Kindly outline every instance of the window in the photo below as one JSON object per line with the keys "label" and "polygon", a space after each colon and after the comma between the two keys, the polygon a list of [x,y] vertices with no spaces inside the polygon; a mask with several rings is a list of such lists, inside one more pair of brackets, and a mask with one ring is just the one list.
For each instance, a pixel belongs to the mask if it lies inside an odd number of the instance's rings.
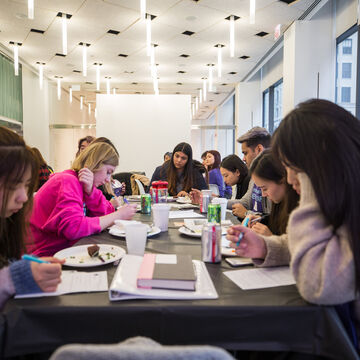
{"label": "window", "polygon": [[272,134],[274,130],[278,127],[282,119],[282,88],[283,80],[281,79],[263,92],[263,127],[265,128]]}
{"label": "window", "polygon": [[350,63],[342,63],[342,78],[345,79],[351,79],[351,68],[352,64]]}
{"label": "window", "polygon": [[342,87],[341,90],[341,102],[350,103],[351,97],[351,87]]}
{"label": "window", "polygon": [[336,72],[335,95],[335,102],[349,111],[354,115],[358,117],[356,100],[357,96],[357,74],[358,70],[357,63],[357,55],[358,29],[356,25],[337,38],[336,65]]}
{"label": "window", "polygon": [[351,55],[352,53],[352,39],[347,39],[342,42],[342,51],[343,55]]}

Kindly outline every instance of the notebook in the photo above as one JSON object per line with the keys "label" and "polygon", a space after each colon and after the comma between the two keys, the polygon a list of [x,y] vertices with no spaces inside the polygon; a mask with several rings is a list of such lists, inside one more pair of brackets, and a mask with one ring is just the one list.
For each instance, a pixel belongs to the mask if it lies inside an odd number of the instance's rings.
{"label": "notebook", "polygon": [[192,260],[195,269],[196,277],[195,291],[181,290],[157,289],[146,289],[137,287],[137,277],[144,257],[135,255],[130,255],[126,254],[122,259],[113,278],[109,291],[109,297],[111,301],[135,299],[176,299],[183,300],[206,299],[217,299],[218,295],[205,265],[202,261]]}
{"label": "notebook", "polygon": [[156,288],[180,290],[195,290],[196,276],[190,255],[179,255],[149,254],[145,254],[139,270],[137,281],[137,286],[141,288]]}

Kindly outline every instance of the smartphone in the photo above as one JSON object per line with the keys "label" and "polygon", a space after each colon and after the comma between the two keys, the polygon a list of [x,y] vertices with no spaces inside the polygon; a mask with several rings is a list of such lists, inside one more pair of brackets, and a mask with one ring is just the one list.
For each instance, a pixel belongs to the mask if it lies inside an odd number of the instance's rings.
{"label": "smartphone", "polygon": [[250,265],[253,265],[253,263],[251,259],[247,258],[229,257],[230,258],[225,258],[225,261],[230,264],[230,265],[234,267],[238,267]]}

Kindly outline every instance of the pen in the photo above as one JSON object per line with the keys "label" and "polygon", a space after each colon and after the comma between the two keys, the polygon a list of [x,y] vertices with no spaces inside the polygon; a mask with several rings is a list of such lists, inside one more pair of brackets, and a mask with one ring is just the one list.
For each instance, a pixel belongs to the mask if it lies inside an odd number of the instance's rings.
{"label": "pen", "polygon": [[50,264],[50,262],[43,260],[33,255],[24,254],[22,257],[22,259],[35,262],[40,263],[45,263]]}
{"label": "pen", "polygon": [[268,214],[266,214],[258,218],[256,218],[250,221],[251,224],[262,220],[268,216]]}
{"label": "pen", "polygon": [[[239,235],[239,236],[238,240],[236,244],[237,248],[239,246],[242,239],[244,235],[244,234],[242,231]],[[244,222],[243,226],[247,227],[249,222],[249,217],[247,217],[244,221]]]}
{"label": "pen", "polygon": [[129,204],[128,200],[124,197],[123,199],[125,204]]}

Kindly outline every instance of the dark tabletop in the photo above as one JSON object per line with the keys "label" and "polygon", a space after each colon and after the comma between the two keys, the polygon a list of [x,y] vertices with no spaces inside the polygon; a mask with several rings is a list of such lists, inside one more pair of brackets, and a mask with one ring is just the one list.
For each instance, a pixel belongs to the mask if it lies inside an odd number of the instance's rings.
{"label": "dark tabletop", "polygon": [[[234,350],[293,351],[321,355],[336,359],[357,359],[356,355],[339,319],[333,308],[308,304],[300,296],[295,286],[286,286],[266,289],[250,290],[242,290],[226,277],[222,272],[233,269],[223,260],[220,264],[207,264],[207,268],[219,295],[217,300],[131,300],[110,302],[106,292],[94,293],[71,294],[62,296],[15,300],[9,300],[0,319],[0,343],[2,355],[6,357],[21,355],[30,353],[51,351],[65,343],[111,343],[118,342],[132,336],[148,336],[163,344],[211,344]],[[201,259],[201,239],[188,237],[179,233],[171,219],[168,232],[161,233],[147,240],[146,252],[164,253],[191,254],[194,259]],[[99,234],[81,239],[76,245],[98,243],[114,244],[126,249],[125,239],[112,236],[106,231]],[[85,269],[85,271],[107,270],[110,283],[117,267],[110,264],[99,268]],[[136,214],[135,219],[145,222],[152,223],[151,215]],[[233,222],[238,221],[229,214]]]}

